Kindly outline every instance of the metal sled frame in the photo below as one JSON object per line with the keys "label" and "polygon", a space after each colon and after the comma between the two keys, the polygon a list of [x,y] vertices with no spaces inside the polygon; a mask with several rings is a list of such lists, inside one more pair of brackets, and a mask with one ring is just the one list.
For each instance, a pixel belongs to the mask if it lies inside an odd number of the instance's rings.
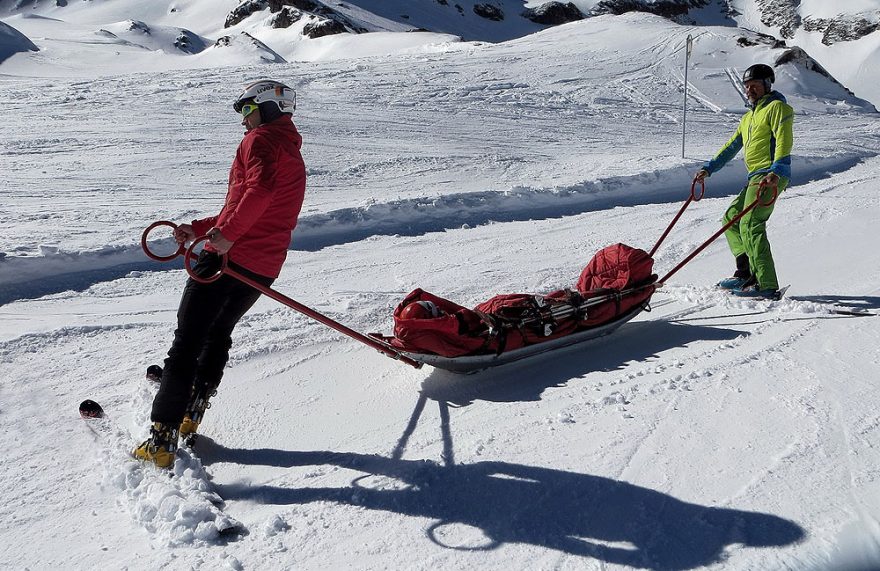
{"label": "metal sled frame", "polygon": [[573,333],[564,337],[526,346],[499,354],[492,354],[470,355],[455,357],[448,357],[432,354],[404,352],[405,355],[415,361],[458,374],[470,374],[488,368],[504,365],[537,355],[584,342],[608,335],[643,311],[649,304],[650,298],[634,307],[611,322]]}

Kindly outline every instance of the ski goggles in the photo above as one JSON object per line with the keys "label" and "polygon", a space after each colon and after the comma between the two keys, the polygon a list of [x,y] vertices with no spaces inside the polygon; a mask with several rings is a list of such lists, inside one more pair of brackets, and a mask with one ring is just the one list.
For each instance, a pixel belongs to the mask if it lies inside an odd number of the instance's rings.
{"label": "ski goggles", "polygon": [[241,106],[240,111],[241,115],[245,118],[258,109],[258,105],[254,103],[248,103]]}

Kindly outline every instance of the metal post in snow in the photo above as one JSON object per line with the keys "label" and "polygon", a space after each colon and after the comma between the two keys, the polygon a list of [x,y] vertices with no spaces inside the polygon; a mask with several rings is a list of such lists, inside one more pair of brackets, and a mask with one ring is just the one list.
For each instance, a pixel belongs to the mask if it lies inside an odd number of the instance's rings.
{"label": "metal post in snow", "polygon": [[688,75],[689,59],[691,54],[693,42],[693,38],[691,34],[687,36],[685,65],[684,78],[684,96],[683,111],[682,134],[682,158],[685,158],[685,136],[686,128],[687,106],[688,82]]}

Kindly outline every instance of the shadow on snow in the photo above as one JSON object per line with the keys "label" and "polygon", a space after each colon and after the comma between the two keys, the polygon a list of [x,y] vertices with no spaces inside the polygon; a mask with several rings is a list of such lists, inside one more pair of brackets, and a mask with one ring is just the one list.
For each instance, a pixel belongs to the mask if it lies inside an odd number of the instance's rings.
{"label": "shadow on snow", "polygon": [[728,341],[748,333],[739,330],[717,327],[677,324],[659,320],[626,323],[611,335],[590,342],[561,349],[520,361],[511,366],[503,366],[471,375],[459,375],[439,370],[432,371],[422,384],[422,391],[428,398],[458,406],[466,406],[477,400],[496,402],[538,401],[546,388],[562,386],[571,380],[595,371],[605,372],[622,369],[630,362],[649,362],[663,351],[698,341]]}
{"label": "shadow on snow", "polygon": [[[201,453],[204,461],[288,467],[330,465],[394,479],[395,489],[376,489],[359,486],[360,476],[349,486],[293,489],[268,485],[227,484],[215,486],[226,500],[244,500],[279,505],[330,502],[437,520],[425,531],[430,540],[445,547],[470,550],[491,550],[508,543],[528,544],[635,568],[682,570],[700,567],[723,560],[726,546],[738,544],[753,548],[785,546],[802,540],[806,533],[797,524],[770,514],[704,506],[685,502],[660,492],[613,479],[553,469],[502,462],[442,465],[425,460],[408,460],[363,454],[325,451],[303,452],[268,449],[230,449],[214,443]],[[441,528],[457,524],[479,529],[483,536],[477,545],[453,545],[443,540]]]}
{"label": "shadow on snow", "polygon": [[[424,531],[429,540],[444,547],[462,550],[492,550],[511,543],[527,544],[635,568],[680,570],[697,568],[723,560],[728,546],[780,547],[803,540],[805,531],[795,523],[771,514],[697,505],[651,489],[608,478],[581,473],[496,461],[457,464],[454,459],[447,400],[467,405],[477,399],[493,401],[538,400],[543,390],[590,371],[619,369],[632,359],[641,361],[669,347],[684,345],[693,341],[731,339],[742,334],[735,330],[647,321],[624,326],[632,335],[618,335],[614,341],[591,343],[591,351],[573,348],[513,367],[465,377],[436,372],[427,379],[409,422],[390,457],[350,452],[228,448],[202,437],[199,454],[205,465],[222,462],[285,468],[330,465],[358,472],[349,486],[292,488],[270,485],[214,484],[225,500],[242,500],[278,505],[330,502],[434,520]],[[402,459],[408,439],[414,431],[429,398],[439,401],[444,464],[431,461]]]}

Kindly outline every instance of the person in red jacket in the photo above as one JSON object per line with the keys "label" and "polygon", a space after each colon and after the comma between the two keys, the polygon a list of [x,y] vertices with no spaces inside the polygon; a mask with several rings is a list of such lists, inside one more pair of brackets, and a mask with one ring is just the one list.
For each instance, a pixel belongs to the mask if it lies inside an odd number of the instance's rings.
{"label": "person in red jacket", "polygon": [[[306,180],[305,166],[300,151],[302,140],[292,120],[295,103],[295,91],[276,80],[260,80],[246,87],[232,107],[243,116],[242,124],[247,130],[240,144],[230,171],[226,200],[219,214],[177,226],[174,233],[177,242],[184,244],[202,235],[209,238],[193,269],[197,275],[207,277],[217,274],[224,254],[228,257],[229,267],[263,285],[271,285],[282,267],[303,202]],[[185,285],[177,315],[177,328],[162,371],[160,387],[152,405],[150,437],[134,450],[134,457],[169,468],[174,462],[179,438],[192,442],[210,398],[215,394],[228,359],[232,332],[237,323],[259,298],[259,291],[227,275],[210,283],[200,283],[190,278]]]}

